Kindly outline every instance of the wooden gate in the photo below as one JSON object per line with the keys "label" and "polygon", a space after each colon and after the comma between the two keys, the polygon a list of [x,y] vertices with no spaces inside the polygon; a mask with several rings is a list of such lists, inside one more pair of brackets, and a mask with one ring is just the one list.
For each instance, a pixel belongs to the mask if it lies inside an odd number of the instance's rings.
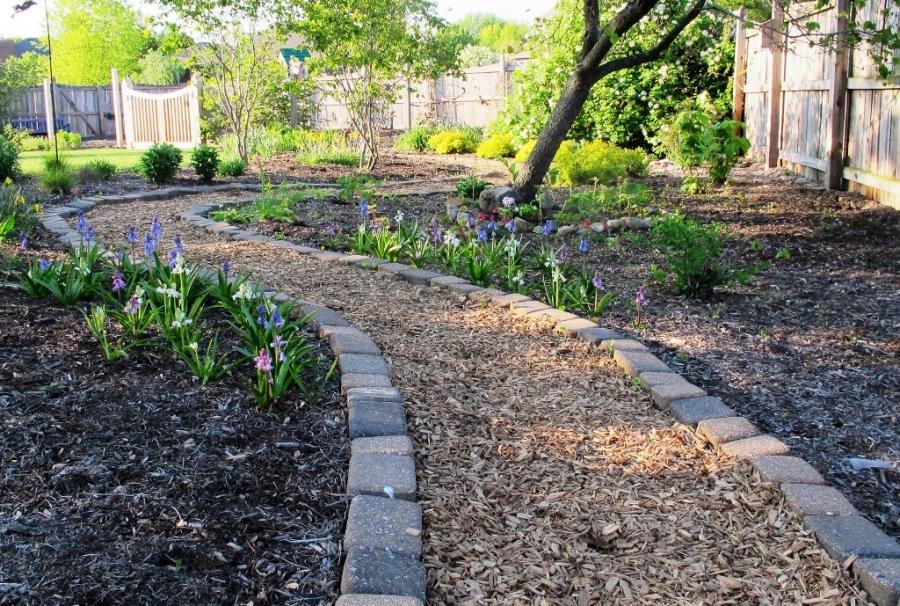
{"label": "wooden gate", "polygon": [[197,87],[192,84],[180,89],[166,92],[151,92],[138,89],[127,79],[122,82],[121,89],[122,121],[126,146],[133,148],[145,148],[157,143],[168,143],[181,147],[192,147],[200,144],[199,97]]}

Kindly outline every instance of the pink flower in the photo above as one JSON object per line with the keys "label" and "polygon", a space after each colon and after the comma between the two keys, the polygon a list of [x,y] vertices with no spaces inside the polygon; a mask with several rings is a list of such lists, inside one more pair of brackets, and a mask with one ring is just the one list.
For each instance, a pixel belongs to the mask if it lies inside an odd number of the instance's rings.
{"label": "pink flower", "polygon": [[260,371],[267,373],[271,372],[272,368],[272,359],[267,349],[262,347],[259,352],[259,355],[255,358],[256,368]]}

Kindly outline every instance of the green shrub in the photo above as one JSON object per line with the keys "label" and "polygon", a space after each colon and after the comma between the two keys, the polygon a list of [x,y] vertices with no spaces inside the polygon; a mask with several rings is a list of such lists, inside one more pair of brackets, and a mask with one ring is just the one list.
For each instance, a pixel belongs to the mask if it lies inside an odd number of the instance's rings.
{"label": "green shrub", "polygon": [[171,182],[177,173],[183,158],[181,150],[167,143],[153,145],[142,155],[137,166],[138,172],[156,184],[161,185]]}
{"label": "green shrub", "polygon": [[398,151],[413,152],[423,152],[429,149],[429,139],[440,131],[441,127],[433,125],[420,125],[412,128],[397,137],[394,143],[394,149]]}
{"label": "green shrub", "polygon": [[611,183],[626,176],[641,177],[647,175],[648,161],[646,156],[641,150],[629,150],[601,141],[595,141],[576,147],[561,147],[554,161],[559,170],[560,185],[575,185],[595,182],[600,183]]}
{"label": "green shrub", "polygon": [[112,178],[118,171],[117,167],[111,162],[101,159],[97,159],[89,162],[84,165],[81,170],[82,174],[84,180],[106,181]]}
{"label": "green shrub", "polygon": [[347,166],[355,166],[359,164],[359,154],[355,151],[343,151],[333,150],[329,151],[305,152],[298,154],[297,159],[300,164],[313,165],[329,164]]}
{"label": "green shrub", "polygon": [[72,170],[62,160],[58,165],[45,169],[41,175],[40,180],[42,186],[46,191],[56,194],[70,194],[77,181]]}
{"label": "green shrub", "polygon": [[514,160],[521,163],[526,162],[531,153],[536,145],[537,141],[533,139],[526,142],[516,153],[514,157]]}
{"label": "green shrub", "polygon": [[644,184],[626,180],[620,184],[609,186],[601,187],[571,195],[560,210],[554,215],[559,224],[577,224],[583,221],[595,222],[606,219],[627,216],[643,216],[647,214],[647,206],[651,198],[649,188]]}
{"label": "green shrub", "polygon": [[48,155],[42,158],[43,171],[61,170],[72,171],[71,165],[67,161],[64,156]]}
{"label": "green shrub", "polygon": [[238,177],[244,175],[246,168],[246,163],[237,157],[236,159],[224,160],[220,162],[218,169],[219,174],[223,176],[234,177]]}
{"label": "green shrub", "polygon": [[[48,137],[25,136],[20,139],[20,148],[24,151],[47,151],[55,149]],[[61,151],[75,149],[81,146],[82,140],[82,136],[80,133],[64,131],[57,131],[55,135],[56,137],[58,149]]]}
{"label": "green shrub", "polygon": [[206,183],[212,182],[218,172],[219,162],[218,152],[214,149],[206,145],[201,145],[194,149],[191,155],[191,164],[198,176],[201,182]]}
{"label": "green shrub", "polygon": [[4,136],[0,136],[0,182],[4,182],[8,179],[15,179],[19,177],[21,173],[18,161],[19,155],[19,149],[14,142]]}
{"label": "green shrub", "polygon": [[289,189],[285,184],[276,189],[266,185],[260,197],[248,204],[239,207],[211,212],[210,216],[213,220],[234,223],[255,223],[259,221],[271,221],[289,223],[297,219],[293,207],[305,196],[303,192]]}
{"label": "green shrub", "polygon": [[477,200],[483,190],[487,188],[490,184],[486,181],[480,179],[472,175],[468,175],[457,182],[455,186],[457,195],[468,199]]}
{"label": "green shrub", "polygon": [[479,144],[475,154],[483,158],[495,159],[515,156],[516,151],[513,142],[513,137],[510,135],[500,133],[489,136]]}
{"label": "green shrub", "polygon": [[672,160],[685,168],[706,167],[712,182],[719,184],[724,183],[737,163],[738,158],[750,148],[749,140],[735,135],[741,123],[731,120],[725,120],[714,123],[707,113],[693,108],[679,113],[665,129],[661,137],[664,142],[664,149]]}
{"label": "green shrub", "polygon": [[678,212],[660,219],[655,222],[651,232],[654,243],[666,258],[667,271],[655,270],[658,278],[671,277],[678,293],[693,297],[703,298],[711,295],[714,287],[726,283],[730,278],[729,273],[721,266],[720,261],[725,242],[726,235],[722,226],[716,223],[705,226],[694,220],[685,217]]}
{"label": "green shrub", "polygon": [[35,226],[39,214],[41,210],[40,205],[27,198],[22,189],[18,186],[8,182],[0,183],[0,241],[16,236],[23,231],[28,232]]}
{"label": "green shrub", "polygon": [[428,139],[428,146],[434,151],[439,154],[471,153],[476,150],[480,137],[478,129],[452,129],[438,132]]}

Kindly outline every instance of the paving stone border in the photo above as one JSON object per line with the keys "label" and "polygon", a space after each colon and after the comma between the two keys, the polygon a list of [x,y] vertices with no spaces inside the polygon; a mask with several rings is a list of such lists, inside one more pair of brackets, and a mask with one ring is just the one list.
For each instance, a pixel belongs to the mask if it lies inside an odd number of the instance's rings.
{"label": "paving stone border", "polygon": [[[773,436],[761,433],[749,420],[738,415],[723,401],[683,378],[636,340],[569,313],[556,310],[542,302],[498,290],[476,286],[461,278],[417,269],[407,265],[359,255],[324,251],[250,232],[206,218],[209,212],[227,206],[221,203],[196,206],[179,216],[183,220],[229,239],[257,241],[329,262],[346,263],[396,276],[413,284],[442,289],[522,316],[552,324],[554,331],[569,338],[586,341],[608,353],[620,368],[648,391],[655,405],[695,431],[701,437],[730,456],[749,461],[760,481],[777,484],[789,506],[797,512],[825,550],[839,562],[855,556],[851,569],[872,600],[880,606],[900,606],[900,544],[863,517],[805,461],[790,454],[789,446]],[[391,427],[400,427],[400,408],[379,411],[376,403],[402,403],[402,397],[385,374],[366,374],[371,368],[355,358],[341,366],[353,371],[342,375],[342,391],[347,395],[348,405],[357,407],[359,420],[369,425],[354,440],[350,467],[359,466],[347,488],[355,503],[378,492],[379,477],[391,476],[398,483],[396,497],[407,498],[415,492],[414,470],[393,463],[408,457],[410,444],[400,441],[397,436],[375,436],[365,431],[392,431]],[[385,540],[382,532],[348,523],[344,538],[347,551],[342,587],[340,606],[418,606],[425,600],[424,572],[417,558],[412,556],[407,536],[389,542],[396,555],[385,557],[381,550]],[[162,190],[167,198],[193,193],[227,191],[228,185],[204,188]],[[163,198],[157,191],[151,197],[127,196],[84,198],[91,206],[99,202]],[[366,517],[357,511],[352,519],[372,522],[387,513],[372,509]],[[399,517],[390,519],[383,532],[398,532]],[[421,549],[420,530],[413,525],[403,532],[417,537]],[[48,229],[60,228],[50,212]],[[319,331],[324,337],[333,334],[326,323]],[[71,214],[84,207],[71,204]],[[72,232],[60,218],[66,234]],[[241,186],[246,191],[254,191],[253,187]]]}

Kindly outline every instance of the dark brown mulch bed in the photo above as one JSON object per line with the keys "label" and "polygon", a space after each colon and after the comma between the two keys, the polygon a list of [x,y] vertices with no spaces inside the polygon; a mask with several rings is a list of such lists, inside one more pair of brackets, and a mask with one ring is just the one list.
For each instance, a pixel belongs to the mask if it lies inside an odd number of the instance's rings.
{"label": "dark brown mulch bed", "polygon": [[202,386],[166,353],[137,349],[129,359],[107,364],[77,310],[31,299],[16,290],[0,286],[0,529],[0,604],[319,604],[331,604],[338,584],[341,532],[347,505],[342,496],[349,453],[335,385],[330,386],[319,406],[301,406],[299,400],[284,402],[272,413],[259,411],[243,375]]}
{"label": "dark brown mulch bed", "polygon": [[[689,300],[652,281],[650,263],[663,264],[663,259],[642,234],[628,234],[610,241],[598,237],[588,255],[577,254],[577,237],[549,239],[554,245],[568,244],[571,258],[600,273],[609,287],[619,298],[599,322],[634,334],[634,292],[640,284],[650,287],[650,307],[638,335],[672,366],[727,401],[764,430],[778,435],[849,495],[854,504],[889,533],[900,537],[900,473],[851,470],[848,458],[861,457],[895,461],[900,459],[900,281],[900,257],[896,244],[900,239],[900,213],[857,196],[824,191],[772,171],[746,166],[735,171],[732,185],[698,197],[681,193],[678,178],[664,174],[649,179],[659,208],[681,208],[693,218],[724,223],[733,233],[724,256],[726,264],[768,264],[748,285],[720,288],[709,301]],[[319,200],[305,203],[296,224],[266,223],[256,226],[260,231],[315,245],[330,245],[325,229],[333,222],[343,234],[351,235],[360,218],[357,206]],[[391,218],[400,209],[407,219],[424,223],[443,216],[445,195],[381,198],[378,213]],[[525,235],[536,248],[543,238]],[[791,258],[775,258],[785,248]]]}

